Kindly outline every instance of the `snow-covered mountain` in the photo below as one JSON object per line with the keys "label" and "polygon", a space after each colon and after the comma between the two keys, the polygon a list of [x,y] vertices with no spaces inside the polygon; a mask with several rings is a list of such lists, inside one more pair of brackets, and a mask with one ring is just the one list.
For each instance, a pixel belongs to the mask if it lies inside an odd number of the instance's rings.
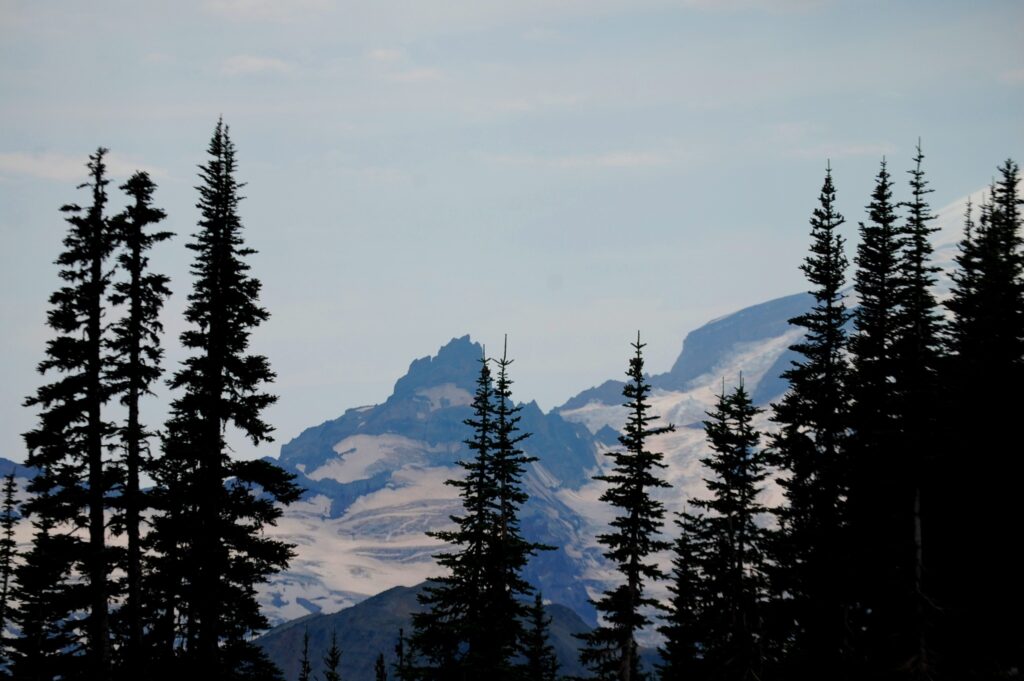
{"label": "snow-covered mountain", "polygon": [[[273,534],[298,544],[298,555],[289,569],[260,591],[266,612],[275,623],[312,613],[335,611],[394,586],[411,586],[439,573],[432,555],[444,547],[424,533],[450,526],[450,516],[461,509],[456,490],[444,482],[462,472],[455,462],[469,454],[462,441],[470,434],[465,426],[482,348],[465,336],[451,340],[434,355],[414,361],[384,404],[352,408],[338,418],[309,429],[283,447],[278,460],[308,491],[303,501],[290,507]],[[619,381],[609,381],[584,391],[545,415],[534,403],[524,404],[521,427],[532,434],[523,447],[540,460],[530,466],[525,485],[531,497],[523,512],[523,529],[528,538],[558,547],[531,560],[527,577],[542,588],[546,599],[572,607],[592,625],[595,614],[587,599],[613,577],[594,539],[612,517],[608,508],[598,500],[603,487],[591,479],[606,463],[603,453],[616,445],[616,435],[625,418]],[[706,452],[702,421],[720,391],[742,379],[758,405],[767,406],[786,390],[780,375],[794,357],[788,349],[801,335],[787,320],[805,311],[812,301],[808,294],[797,294],[754,305],[715,320],[688,334],[676,362],[667,372],[651,376],[653,410],[678,429],[653,441],[653,448],[664,453],[670,489],[660,495],[670,512],[682,510],[688,499],[704,492],[700,459]],[[935,262],[947,272],[951,270],[965,202],[959,201],[938,212]],[[950,280],[943,274],[937,288],[942,297],[948,292]],[[758,424],[770,428],[766,411]],[[770,488],[768,502],[778,493]]]}
{"label": "snow-covered mountain", "polygon": [[[308,491],[303,501],[290,508],[273,533],[298,544],[298,555],[287,572],[277,576],[261,593],[268,613],[275,623],[319,611],[332,612],[393,586],[412,585],[439,573],[432,555],[444,547],[424,532],[450,526],[450,516],[461,511],[456,489],[444,483],[462,472],[455,462],[470,454],[462,442],[470,433],[463,422],[467,415],[482,348],[467,336],[451,340],[434,355],[415,361],[384,404],[347,410],[341,417],[309,429],[282,448],[278,463],[295,474]],[[602,453],[616,444],[616,431],[623,422],[621,383],[611,382],[586,391],[545,415],[534,402],[523,405],[521,428],[531,434],[523,448],[539,460],[529,467],[526,484],[530,497],[521,519],[527,537],[559,548],[533,558],[527,573],[551,601],[570,606],[592,623],[595,614],[587,599],[611,577],[594,539],[610,518],[609,510],[598,499],[603,488],[591,478],[605,462]],[[733,382],[742,370],[747,385],[764,401],[776,397],[783,389],[777,378],[787,347],[799,336],[785,321],[805,308],[809,298],[801,294],[751,307],[708,324],[687,336],[682,353],[670,372],[653,377],[655,410],[679,427],[677,432],[660,437],[654,446],[665,452],[672,489],[663,496],[670,509],[679,511],[686,499],[702,487],[699,459],[704,445],[701,421],[724,377]]]}

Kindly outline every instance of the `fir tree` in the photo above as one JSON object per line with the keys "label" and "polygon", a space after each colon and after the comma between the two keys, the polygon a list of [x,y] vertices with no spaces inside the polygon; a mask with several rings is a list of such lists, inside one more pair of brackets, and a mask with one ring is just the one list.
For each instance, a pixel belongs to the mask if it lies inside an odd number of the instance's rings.
{"label": "fir tree", "polygon": [[556,681],[559,667],[553,646],[549,643],[549,629],[552,619],[546,615],[541,594],[536,592],[532,606],[528,611],[528,620],[524,638],[523,653],[525,660],[522,671],[523,678],[529,681]]}
{"label": "fir tree", "polygon": [[395,654],[395,660],[393,664],[393,668],[397,681],[411,681],[412,677],[411,665],[409,660],[404,629],[400,628],[394,650]]}
{"label": "fir tree", "polygon": [[580,651],[580,661],[602,680],[635,681],[644,678],[637,653],[636,633],[652,622],[644,610],[659,607],[658,601],[645,594],[645,583],[665,578],[660,568],[650,560],[651,554],[669,548],[670,544],[658,538],[663,523],[664,505],[651,496],[654,490],[670,486],[656,474],[664,466],[661,453],[647,450],[649,438],[674,430],[673,426],[651,427],[656,417],[650,414],[649,393],[651,388],[643,372],[642,344],[638,336],[627,374],[630,379],[623,388],[628,416],[624,431],[618,439],[624,451],[609,453],[614,465],[611,473],[594,477],[609,485],[600,498],[614,507],[619,513],[611,523],[612,531],[598,536],[598,542],[605,546],[604,556],[617,567],[623,582],[603,594],[594,604],[604,621],[597,628],[580,636],[584,644]]}
{"label": "fir tree", "polygon": [[704,640],[703,622],[707,614],[703,604],[706,599],[703,589],[704,585],[700,567],[703,561],[698,530],[699,518],[683,512],[675,522],[679,532],[673,546],[672,570],[668,586],[671,596],[664,623],[659,629],[665,640],[659,651],[662,661],[659,667],[659,679],[670,681],[701,678]]}
{"label": "fir tree", "polygon": [[374,668],[375,674],[375,681],[387,681],[387,671],[383,653],[380,653],[376,659]]}
{"label": "fir tree", "polygon": [[845,328],[850,317],[844,302],[846,259],[843,239],[838,232],[845,219],[835,208],[836,192],[829,166],[811,221],[811,250],[801,267],[810,285],[814,303],[810,311],[788,321],[805,331],[804,337],[789,349],[800,355],[782,375],[790,384],[781,401],[773,406],[772,420],[780,426],[771,441],[771,455],[784,476],[779,481],[787,503],[775,510],[780,528],[772,544],[776,565],[772,579],[778,620],[792,623],[792,630],[783,632],[789,675],[809,677],[824,669],[843,670],[843,657],[849,648],[847,616],[850,600],[846,592],[847,578],[845,504],[848,484],[846,447],[849,431],[847,336]]}
{"label": "fir tree", "polygon": [[312,670],[309,655],[309,636],[308,627],[304,630],[302,656],[300,663],[298,681],[311,681],[311,674]]}
{"label": "fir tree", "polygon": [[[18,507],[15,497],[16,484],[15,477],[15,470],[13,469],[4,479],[2,512],[0,511],[0,554],[0,638],[4,637],[7,623],[8,623],[11,579],[15,566],[15,560],[17,553],[17,544],[14,538],[14,531],[19,518]],[[0,649],[0,655],[4,651]]]}
{"label": "fir tree", "polygon": [[849,339],[852,357],[851,392],[851,440],[849,506],[855,597],[858,605],[852,616],[852,630],[859,632],[855,645],[859,656],[883,667],[896,664],[900,615],[897,605],[906,601],[901,582],[909,567],[911,538],[909,526],[904,526],[904,494],[908,486],[906,454],[897,444],[901,432],[900,399],[895,383],[900,370],[896,346],[901,328],[900,306],[905,288],[901,259],[907,241],[892,199],[892,182],[883,160],[868,209],[868,223],[861,223],[856,261],[855,286],[860,302],[854,313],[855,334]]}
{"label": "fir tree", "polygon": [[766,664],[767,654],[764,637],[764,616],[767,581],[766,533],[761,522],[767,510],[757,501],[767,474],[767,455],[758,448],[760,435],[751,422],[761,410],[754,406],[741,382],[728,396],[723,388],[715,407],[704,423],[708,444],[713,453],[700,460],[712,476],[704,479],[711,497],[692,502],[705,511],[696,523],[695,541],[700,547],[700,571],[704,596],[699,627],[702,633],[701,662],[709,678],[738,679],[760,679]]}
{"label": "fir tree", "polygon": [[[981,209],[977,225],[968,213],[951,299],[946,304],[954,314],[949,331],[948,389],[949,403],[946,422],[975,425],[955,430],[943,452],[940,498],[958,500],[942,517],[942,527],[932,535],[942,541],[936,561],[941,568],[941,604],[947,620],[942,644],[950,673],[964,677],[998,677],[1024,667],[1020,643],[1024,634],[1019,614],[1024,605],[1024,587],[1016,573],[1015,542],[1007,540],[1020,534],[1017,482],[1024,471],[1021,461],[1007,446],[1018,439],[1015,426],[1024,405],[1017,390],[1006,391],[1006,385],[1018,385],[1024,376],[1024,238],[1021,215],[1020,177],[1018,165],[1009,159],[999,169],[999,175]],[[964,457],[969,457],[971,464],[963,467]]]}
{"label": "fir tree", "polygon": [[908,567],[899,577],[904,595],[900,628],[904,639],[899,655],[912,673],[923,678],[930,676],[932,664],[927,637],[928,622],[933,618],[932,601],[927,594],[931,584],[925,584],[924,531],[931,531],[929,514],[932,508],[945,502],[933,494],[933,471],[939,442],[939,368],[941,357],[941,317],[933,291],[938,270],[932,263],[931,235],[938,230],[930,224],[935,220],[926,199],[929,190],[922,167],[923,155],[919,141],[910,176],[911,200],[905,204],[908,212],[904,229],[904,245],[899,265],[902,289],[897,319],[898,330],[894,345],[896,360],[895,384],[898,392],[900,429],[897,447],[900,452],[904,488],[900,490],[895,512],[907,537],[901,559]]}
{"label": "fir tree", "polygon": [[460,461],[459,465],[466,471],[464,478],[445,481],[458,489],[463,504],[463,515],[451,517],[456,529],[429,533],[455,549],[435,556],[440,566],[448,570],[448,574],[433,580],[417,598],[425,610],[413,614],[414,631],[410,642],[418,657],[416,669],[410,671],[417,678],[451,681],[468,677],[463,661],[466,656],[476,665],[484,665],[483,659],[473,660],[472,656],[479,653],[482,633],[488,626],[485,621],[492,616],[484,610],[486,582],[486,562],[492,531],[495,525],[497,490],[490,470],[495,446],[494,387],[488,360],[481,357],[481,368],[472,405],[473,416],[464,422],[473,430],[473,436],[464,442],[473,454],[473,459]]}
{"label": "fir tree", "polygon": [[522,536],[518,518],[520,508],[528,499],[521,482],[526,464],[535,461],[535,457],[525,455],[518,445],[530,435],[518,430],[520,407],[513,403],[511,395],[511,380],[507,371],[513,360],[508,359],[506,350],[497,362],[498,370],[494,388],[494,444],[488,476],[495,492],[493,514],[494,527],[490,530],[485,559],[485,585],[483,611],[488,615],[475,641],[480,667],[474,671],[473,665],[467,665],[470,674],[484,674],[495,681],[510,678],[516,673],[513,661],[525,636],[523,621],[527,613],[526,598],[534,589],[522,578],[522,571],[536,550],[548,548],[528,541]]}
{"label": "fir tree", "polygon": [[[84,603],[77,597],[54,597],[53,602],[35,609],[33,617],[47,614],[58,618],[49,624],[38,622],[41,631],[65,626],[75,641],[84,640],[84,650],[76,645],[56,648],[53,655],[86,654],[87,675],[96,681],[110,678],[110,647],[108,601],[112,598],[110,551],[106,541],[106,507],[112,477],[104,461],[104,448],[112,426],[102,419],[102,407],[111,394],[103,379],[107,360],[103,353],[104,299],[109,280],[107,261],[115,241],[104,211],[107,203],[105,149],[101,148],[89,158],[89,181],[80,186],[90,191],[91,204],[85,208],[72,204],[63,207],[69,227],[58,263],[64,285],[50,297],[49,325],[56,334],[47,344],[47,358],[38,365],[40,373],[60,372],[58,380],[43,386],[24,404],[41,408],[39,426],[24,436],[29,453],[25,464],[41,470],[28,486],[31,495],[24,508],[26,514],[40,516],[36,541],[45,541],[51,550],[43,551],[37,545],[32,552],[41,575],[80,573],[86,598]],[[81,589],[60,578],[51,584],[52,589],[62,585],[77,594]],[[88,535],[70,534],[70,530],[85,528]],[[78,633],[84,624],[84,639]]]}
{"label": "fir tree", "polygon": [[163,353],[160,342],[163,329],[158,316],[169,293],[167,276],[148,272],[148,251],[155,244],[173,236],[168,232],[147,233],[147,227],[163,220],[166,213],[151,206],[155,185],[144,171],[134,174],[121,188],[134,201],[113,223],[123,249],[118,260],[127,280],[116,282],[110,303],[127,306],[124,315],[113,327],[113,338],[109,343],[112,356],[108,379],[114,392],[122,394],[121,403],[126,407],[127,417],[120,431],[120,443],[123,450],[123,473],[118,515],[114,521],[116,528],[127,536],[127,548],[124,567],[127,585],[125,602],[120,615],[126,630],[122,651],[124,677],[132,679],[142,676],[142,571],[143,565],[141,539],[142,515],[146,505],[140,486],[140,474],[154,472],[148,462],[150,433],[140,421],[140,402],[161,375],[160,363]]}
{"label": "fir tree", "polygon": [[331,645],[323,659],[324,670],[324,681],[341,681],[341,674],[339,670],[341,659],[341,651],[337,644],[336,631],[332,630]]}
{"label": "fir tree", "polygon": [[[252,633],[269,627],[255,599],[255,586],[286,566],[293,554],[292,546],[264,535],[263,527],[274,524],[282,513],[281,504],[289,504],[300,496],[292,476],[266,460],[231,461],[225,439],[226,427],[233,426],[255,445],[271,441],[271,427],[262,420],[262,411],[276,400],[263,389],[275,377],[265,356],[247,354],[251,333],[269,314],[258,303],[261,282],[251,276],[245,258],[255,252],[244,246],[238,210],[240,185],[236,179],[235,150],[226,126],[219,120],[208,149],[209,161],[200,168],[200,227],[188,247],[196,253],[192,269],[195,280],[184,317],[192,326],[181,335],[182,345],[192,353],[168,384],[180,394],[173,402],[164,445],[164,455],[154,475],[163,489],[154,543],[162,552],[156,630],[176,642],[156,641],[157,648],[182,659],[186,674],[236,678],[278,677],[261,650],[250,641]],[[167,630],[178,621],[183,629]]]}
{"label": "fir tree", "polygon": [[11,678],[29,681],[49,681],[90,678],[87,670],[82,669],[84,646],[75,622],[67,617],[68,613],[82,611],[88,602],[87,583],[74,580],[66,557],[77,552],[76,539],[67,534],[54,531],[55,522],[50,515],[38,514],[32,519],[35,531],[31,547],[15,570],[15,582],[12,594],[17,606],[10,614],[10,618],[19,631],[18,637],[10,641]]}

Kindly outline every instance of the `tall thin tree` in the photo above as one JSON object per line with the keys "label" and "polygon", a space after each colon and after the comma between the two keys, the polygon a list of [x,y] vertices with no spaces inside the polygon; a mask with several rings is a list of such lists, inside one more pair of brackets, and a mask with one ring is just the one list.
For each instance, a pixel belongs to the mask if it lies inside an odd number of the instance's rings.
{"label": "tall thin tree", "polygon": [[707,618],[705,584],[701,568],[704,561],[699,526],[701,518],[683,511],[675,521],[678,533],[672,548],[672,568],[668,586],[671,596],[663,624],[658,628],[664,639],[659,651],[662,662],[659,666],[659,678],[665,681],[674,681],[681,679],[701,678],[704,672],[703,661],[703,649],[706,638],[704,624]]}
{"label": "tall thin tree", "polygon": [[693,504],[704,511],[697,522],[695,539],[700,546],[702,591],[706,595],[699,627],[703,630],[702,665],[709,678],[748,680],[760,679],[768,662],[764,625],[767,588],[767,534],[763,526],[766,512],[759,499],[767,474],[767,454],[759,448],[760,433],[754,428],[753,420],[761,410],[754,406],[741,380],[740,384],[728,395],[723,387],[715,407],[704,423],[711,454],[701,460],[710,475],[705,481],[710,498],[693,500]]}
{"label": "tall thin tree", "polygon": [[905,288],[901,260],[906,241],[893,198],[891,178],[883,159],[868,208],[868,221],[860,223],[860,240],[856,255],[855,289],[860,299],[853,318],[856,333],[849,339],[852,358],[851,389],[851,472],[849,498],[854,595],[859,605],[853,615],[852,630],[857,633],[855,644],[858,658],[869,661],[875,669],[895,665],[899,655],[898,631],[900,618],[898,605],[907,599],[901,591],[901,577],[909,568],[911,533],[902,523],[901,501],[906,485],[906,453],[896,446],[900,433],[900,396],[894,383],[901,370],[896,346],[901,324],[900,305]]}
{"label": "tall thin tree", "polygon": [[652,495],[655,490],[670,486],[657,474],[664,466],[662,454],[648,449],[651,438],[674,430],[674,426],[651,426],[657,417],[651,413],[649,398],[651,387],[644,374],[643,345],[638,334],[627,373],[629,380],[623,389],[628,414],[626,424],[618,440],[623,450],[607,454],[613,462],[611,472],[594,477],[608,484],[600,499],[616,509],[617,515],[611,523],[611,531],[598,536],[597,540],[605,547],[604,556],[617,567],[621,582],[603,594],[594,604],[603,621],[597,628],[580,636],[584,644],[580,651],[580,661],[602,680],[635,681],[644,678],[637,652],[636,634],[652,622],[648,612],[661,604],[646,592],[646,583],[663,579],[665,575],[651,558],[651,554],[670,548],[670,544],[659,537],[663,523],[664,505]]}
{"label": "tall thin tree", "polygon": [[336,630],[332,630],[331,644],[323,659],[324,671],[324,681],[341,681],[342,677],[339,670],[342,652],[337,643],[337,639]]}
{"label": "tall thin tree", "polygon": [[[15,469],[4,477],[2,511],[0,509],[0,638],[4,637],[8,621],[11,579],[15,566],[15,561],[17,554],[17,543],[14,536],[15,529],[19,519],[18,504],[15,497],[16,487]],[[0,655],[5,655],[5,651],[0,648]]]}
{"label": "tall thin tree", "polygon": [[844,302],[846,259],[840,228],[845,220],[836,208],[836,191],[828,165],[816,208],[811,215],[811,247],[801,267],[815,302],[809,311],[788,321],[805,332],[801,340],[789,348],[799,356],[783,374],[790,387],[773,409],[772,420],[780,426],[771,439],[771,455],[783,475],[779,481],[787,503],[775,509],[779,530],[773,542],[775,564],[772,577],[778,621],[792,623],[782,632],[789,675],[808,676],[822,669],[844,670],[844,656],[849,654],[848,593],[844,590],[849,581],[844,575],[848,565],[845,549],[848,543],[845,509],[848,479],[847,441],[850,427],[848,386],[850,369],[846,355],[847,337],[846,326],[850,318]]}
{"label": "tall thin tree", "polygon": [[[948,397],[947,421],[980,426],[956,429],[943,451],[941,496],[960,501],[943,516],[939,565],[942,570],[942,605],[949,621],[943,643],[952,673],[966,678],[971,675],[996,677],[1024,667],[1024,656],[1020,645],[1024,632],[1019,613],[1024,606],[1024,588],[1016,574],[1015,543],[1006,539],[1020,534],[1020,518],[1015,481],[1024,475],[1024,465],[1007,445],[1017,440],[1016,423],[1024,403],[1017,391],[1005,389],[1024,380],[1024,238],[1021,213],[1020,170],[1013,160],[1003,163],[975,222],[968,213],[950,300],[946,303],[953,315],[949,328]],[[964,456],[971,456],[972,466],[962,467]]]}
{"label": "tall thin tree", "polygon": [[483,669],[477,670],[495,681],[512,678],[518,673],[514,659],[520,651],[526,635],[523,624],[527,611],[526,599],[534,589],[522,576],[522,571],[536,551],[549,548],[525,539],[520,528],[519,511],[529,497],[521,485],[526,465],[537,459],[523,452],[519,445],[530,435],[518,429],[520,407],[512,401],[511,382],[508,370],[513,361],[507,357],[507,338],[501,359],[495,360],[498,368],[494,389],[494,446],[488,473],[495,491],[493,515],[494,526],[490,532],[490,539],[486,547],[484,610],[488,616],[477,640],[482,649]]}
{"label": "tall thin tree", "polygon": [[302,656],[300,660],[299,673],[297,681],[312,681],[312,671],[311,662],[309,656],[309,632],[308,627],[304,630],[303,641]]}
{"label": "tall thin tree", "polygon": [[545,612],[542,595],[538,590],[535,594],[532,606],[528,609],[523,650],[524,662],[522,666],[522,679],[530,681],[557,681],[559,665],[554,649],[550,641],[550,633],[551,617]]}
{"label": "tall thin tree", "polygon": [[123,660],[122,671],[125,678],[133,679],[143,677],[142,663],[145,658],[142,648],[143,631],[142,556],[142,515],[146,505],[140,482],[142,474],[153,474],[153,469],[149,462],[149,439],[152,435],[140,420],[140,402],[161,375],[160,361],[163,355],[160,338],[163,330],[159,317],[165,299],[169,296],[168,277],[148,271],[149,259],[148,252],[155,244],[170,238],[172,233],[164,231],[149,232],[147,228],[163,220],[167,214],[151,205],[155,185],[146,172],[137,172],[121,188],[133,201],[113,222],[116,234],[122,248],[118,261],[127,278],[114,284],[110,302],[127,308],[119,321],[113,326],[110,343],[111,363],[108,379],[114,392],[121,394],[121,402],[126,408],[127,416],[120,430],[120,444],[123,451],[121,485],[115,526],[128,537],[124,566],[127,584],[126,596],[120,618],[124,621],[125,634],[121,652]]}
{"label": "tall thin tree", "polygon": [[[60,615],[68,627],[84,626],[84,645],[89,673],[95,681],[104,681],[110,677],[111,648],[108,605],[112,597],[110,549],[107,544],[106,512],[111,478],[104,456],[106,442],[113,427],[102,417],[102,408],[111,395],[104,375],[107,362],[104,351],[104,300],[110,277],[107,261],[115,241],[105,211],[107,200],[106,149],[100,147],[88,160],[89,181],[80,186],[89,190],[91,202],[86,208],[73,204],[62,207],[69,227],[58,263],[64,285],[51,296],[48,323],[56,336],[47,343],[47,358],[38,365],[40,373],[60,372],[60,378],[39,388],[24,404],[41,408],[38,427],[23,435],[29,452],[25,463],[41,471],[29,484],[31,496],[24,506],[27,513],[46,517],[35,537],[64,553],[46,557],[38,545],[34,549],[40,560],[64,561],[64,570],[80,570],[87,600],[83,619],[76,599],[57,599],[70,609]],[[50,542],[55,536],[66,534],[70,539]],[[87,537],[69,532],[85,528]],[[74,654],[68,650],[57,650],[58,655]]]}
{"label": "tall thin tree", "polygon": [[462,515],[452,517],[456,529],[428,533],[446,543],[453,549],[436,555],[438,562],[448,573],[432,581],[418,597],[424,611],[413,614],[414,631],[410,641],[418,660],[414,673],[419,678],[445,680],[468,679],[467,662],[476,667],[483,666],[481,634],[487,628],[484,620],[491,616],[484,610],[486,582],[486,560],[495,522],[497,493],[491,469],[495,448],[494,384],[487,357],[482,357],[472,408],[474,414],[464,423],[472,429],[472,436],[465,441],[473,458],[458,462],[465,472],[464,478],[449,479],[446,483],[458,489],[463,508]]}
{"label": "tall thin tree", "polygon": [[935,492],[935,468],[939,446],[940,380],[942,319],[934,292],[938,267],[933,264],[931,237],[937,231],[927,197],[930,192],[922,165],[924,157],[919,140],[910,175],[911,200],[905,203],[907,214],[903,229],[904,242],[899,265],[902,286],[894,350],[897,359],[895,381],[898,390],[900,429],[897,448],[902,451],[897,465],[902,484],[895,511],[906,535],[903,563],[908,567],[899,578],[903,585],[902,629],[904,666],[921,678],[931,677],[934,667],[927,633],[935,616],[930,583],[926,583],[924,531],[931,533],[935,510],[946,502]]}
{"label": "tall thin tree", "polygon": [[252,331],[269,316],[259,304],[260,282],[250,275],[246,258],[255,252],[244,245],[238,207],[241,199],[234,148],[223,120],[218,122],[208,148],[208,162],[200,168],[199,230],[188,247],[196,254],[192,269],[194,283],[184,318],[192,325],[180,337],[190,354],[168,384],[180,393],[172,403],[163,456],[155,476],[165,489],[160,510],[164,523],[153,526],[158,540],[175,581],[165,582],[161,606],[179,611],[184,630],[171,633],[188,674],[214,675],[224,679],[279,675],[250,635],[269,626],[255,599],[255,586],[286,566],[293,554],[291,545],[265,535],[264,528],[275,523],[285,506],[301,494],[290,475],[266,460],[231,460],[225,434],[230,425],[256,445],[271,441],[272,427],[263,420],[262,411],[277,399],[263,390],[275,378],[266,357],[248,353]]}

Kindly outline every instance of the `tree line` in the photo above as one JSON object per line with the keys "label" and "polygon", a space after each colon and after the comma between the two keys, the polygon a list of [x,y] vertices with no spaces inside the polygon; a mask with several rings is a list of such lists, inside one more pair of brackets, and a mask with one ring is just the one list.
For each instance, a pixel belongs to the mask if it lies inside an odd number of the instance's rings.
{"label": "tree line", "polygon": [[[1006,160],[976,215],[968,204],[949,299],[938,301],[931,238],[935,230],[920,144],[909,171],[908,198],[898,202],[886,161],[880,167],[856,246],[853,305],[847,290],[847,258],[830,165],[810,220],[810,251],[802,265],[814,301],[809,311],[789,321],[805,333],[790,349],[798,356],[784,374],[789,388],[766,415],[773,425],[764,434],[754,425],[761,413],[742,383],[721,392],[703,424],[710,452],[703,460],[707,493],[674,518],[673,541],[665,534],[663,456],[651,450],[650,439],[674,429],[652,415],[640,338],[634,343],[623,394],[627,420],[601,480],[616,517],[597,539],[619,579],[592,602],[600,616],[597,628],[580,636],[580,662],[601,681],[816,679],[1010,679],[1024,670],[1024,585],[1015,559],[1023,528],[1017,492],[1021,470],[1015,424],[1024,406],[1020,388],[1024,363],[1024,267],[1018,165]],[[461,463],[466,477],[449,482],[459,488],[465,510],[452,531],[433,533],[454,549],[437,557],[447,571],[422,595],[410,638],[400,635],[395,673],[402,681],[559,678],[552,656],[543,652],[546,621],[527,604],[541,595],[517,575],[530,556],[543,548],[519,536],[513,513],[526,499],[519,482],[526,459],[515,445],[527,435],[509,436],[508,359],[501,357],[495,386],[483,358],[467,444],[475,456]],[[653,627],[661,634],[660,663],[648,670],[641,660],[638,634]],[[769,478],[778,482],[784,502],[771,508],[762,501]],[[650,595],[652,582],[666,583],[671,598],[665,603]],[[670,550],[671,574],[663,573],[656,556]]]}
{"label": "tree line", "polygon": [[[803,330],[784,396],[765,414],[773,424],[764,434],[756,425],[761,415],[742,382],[722,390],[703,424],[710,452],[703,460],[707,492],[666,525],[664,462],[650,440],[675,429],[653,414],[640,336],[633,345],[623,394],[627,420],[601,480],[614,520],[597,539],[619,578],[593,601],[600,625],[580,638],[580,660],[594,679],[1008,679],[1022,670],[1024,589],[1014,560],[1021,534],[1021,512],[1014,500],[1021,467],[1014,427],[1024,405],[1024,267],[1018,165],[1006,160],[977,212],[968,205],[949,299],[938,301],[931,241],[934,220],[919,145],[902,202],[883,160],[858,236],[852,301],[847,289],[847,260],[830,166],[811,218],[810,251],[802,265],[814,304],[790,323]],[[0,522],[0,625],[5,674],[17,679],[281,679],[252,638],[268,625],[256,602],[255,587],[288,564],[294,548],[263,533],[301,493],[290,474],[265,461],[235,461],[229,455],[225,429],[233,427],[256,444],[271,441],[272,429],[262,418],[274,375],[267,358],[249,352],[250,333],[268,317],[246,259],[234,145],[220,120],[200,168],[198,229],[187,246],[195,254],[181,343],[189,355],[166,381],[176,398],[160,431],[142,423],[140,405],[163,377],[161,309],[170,294],[168,277],[149,270],[149,250],[168,239],[151,177],[140,171],[121,186],[129,206],[109,216],[105,148],[89,157],[88,204],[64,206],[68,230],[58,263],[62,285],[51,297],[47,321],[53,332],[38,370],[52,380],[25,401],[40,414],[37,427],[25,435],[29,465],[39,470],[20,509],[8,476]],[[461,476],[451,481],[463,504],[450,529],[430,533],[449,547],[436,557],[444,572],[425,587],[408,636],[400,630],[390,673],[401,681],[559,679],[541,593],[521,576],[532,555],[551,549],[524,536],[519,524],[527,465],[506,350],[500,358],[481,357]],[[654,627],[661,634],[660,664],[647,669],[637,640]],[[20,557],[13,539],[20,512],[33,524],[33,542]],[[341,679],[342,654],[335,641],[324,662],[330,679]],[[783,504],[766,507],[763,491],[771,478],[782,488]],[[668,585],[668,602],[651,595],[656,581]],[[307,641],[298,670],[311,679]],[[375,669],[379,680],[389,675],[382,654]],[[656,558],[672,555],[667,575]]]}

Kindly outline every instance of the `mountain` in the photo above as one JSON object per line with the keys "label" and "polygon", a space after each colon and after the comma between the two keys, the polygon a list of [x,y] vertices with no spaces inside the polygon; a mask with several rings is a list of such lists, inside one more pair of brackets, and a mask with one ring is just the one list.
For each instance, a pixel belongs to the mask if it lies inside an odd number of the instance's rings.
{"label": "mountain", "polygon": [[[304,633],[308,632],[310,641],[310,656],[314,675],[321,675],[322,660],[330,645],[332,632],[336,632],[339,647],[342,651],[341,667],[345,681],[372,681],[374,663],[378,655],[383,652],[390,676],[396,658],[394,650],[400,627],[408,634],[411,629],[411,613],[419,610],[417,595],[423,588],[423,584],[412,587],[394,587],[342,611],[331,614],[309,615],[276,627],[258,639],[257,643],[282,670],[289,681],[297,679]],[[574,635],[590,629],[572,609],[556,604],[547,604],[545,609],[552,622],[550,626],[550,641],[556,652],[563,674],[582,674],[585,670],[579,666],[577,654],[579,642]],[[654,657],[648,650],[647,657],[649,661]]]}
{"label": "mountain", "polygon": [[[297,482],[308,490],[302,501],[288,509],[273,533],[298,544],[298,555],[288,570],[262,589],[263,604],[272,621],[280,622],[311,613],[330,612],[395,586],[416,584],[438,574],[433,555],[445,547],[424,533],[451,525],[450,517],[461,510],[456,490],[444,482],[461,474],[457,461],[471,454],[463,442],[471,433],[463,421],[471,415],[472,394],[483,349],[465,336],[451,340],[433,356],[415,360],[384,404],[350,409],[338,418],[309,429],[282,447],[277,463],[297,475]],[[531,497],[521,512],[521,525],[526,537],[560,547],[533,558],[526,576],[542,587],[546,596],[594,620],[587,588],[600,585],[580,568],[601,560],[587,533],[588,523],[560,496],[587,483],[598,462],[599,445],[583,425],[567,421],[556,413],[545,414],[533,402],[522,405],[520,426],[531,434],[522,448],[539,459],[530,466],[524,483]]]}
{"label": "mountain", "polygon": [[[463,422],[468,416],[482,348],[467,336],[452,339],[434,355],[415,360],[383,404],[350,409],[338,418],[310,428],[282,447],[277,463],[295,474],[307,491],[302,501],[288,509],[273,534],[299,545],[292,566],[261,589],[262,604],[274,624],[315,613],[336,611],[389,588],[419,583],[439,574],[433,555],[445,548],[424,533],[451,526],[450,516],[461,512],[457,493],[444,481],[462,474],[456,461],[470,455],[462,440],[471,434]],[[615,577],[595,540],[612,516],[600,498],[604,486],[591,478],[606,464],[604,452],[617,445],[616,434],[625,419],[620,384],[610,383],[581,393],[546,415],[532,402],[523,405],[521,429],[532,434],[522,446],[539,460],[529,466],[524,483],[530,497],[521,514],[524,536],[558,548],[534,557],[525,576],[540,587],[547,599],[574,609],[591,626],[597,622],[589,599]],[[678,360],[669,372],[652,377],[654,410],[678,426],[677,432],[658,437],[653,446],[665,453],[668,479],[674,487],[661,493],[669,510],[681,510],[687,498],[704,490],[699,460],[705,450],[702,421],[724,376],[733,382],[741,371],[749,387],[767,400],[781,395],[780,363],[787,361],[786,350],[800,335],[785,322],[806,307],[809,297],[802,293],[754,306],[714,321],[688,335]]]}

